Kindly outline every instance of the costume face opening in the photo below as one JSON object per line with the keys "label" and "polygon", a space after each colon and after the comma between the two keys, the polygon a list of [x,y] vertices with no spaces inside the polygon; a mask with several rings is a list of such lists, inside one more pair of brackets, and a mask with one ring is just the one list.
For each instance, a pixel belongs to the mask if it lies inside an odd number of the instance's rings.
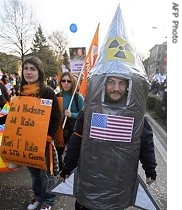
{"label": "costume face opening", "polygon": [[106,105],[112,105],[120,107],[122,106],[126,106],[128,94],[129,84],[129,79],[121,76],[107,76],[105,79],[103,88],[102,99],[103,99],[102,102]]}

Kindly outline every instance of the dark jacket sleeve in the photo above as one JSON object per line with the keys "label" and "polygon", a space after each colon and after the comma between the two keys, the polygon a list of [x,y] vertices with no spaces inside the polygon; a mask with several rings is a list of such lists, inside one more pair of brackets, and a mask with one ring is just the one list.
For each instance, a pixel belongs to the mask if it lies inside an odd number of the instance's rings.
{"label": "dark jacket sleeve", "polygon": [[49,124],[48,131],[48,135],[52,137],[54,140],[55,134],[59,126],[61,119],[61,111],[60,111],[58,102],[56,94],[55,94],[53,89],[47,86],[40,97],[44,98],[51,99],[53,100],[52,107],[51,111]]}
{"label": "dark jacket sleeve", "polygon": [[153,132],[151,127],[146,117],[144,119],[144,126],[142,135],[141,140],[140,157],[140,159],[141,163],[146,175],[146,177],[151,177],[154,181],[156,178],[156,170],[155,170],[157,165],[155,155],[154,143],[153,138]]}
{"label": "dark jacket sleeve", "polygon": [[64,158],[64,165],[62,170],[60,174],[60,176],[64,178],[66,174],[67,175],[70,175],[71,171],[75,168],[77,167],[79,159],[80,153],[81,143],[82,137],[81,137],[83,130],[83,121],[84,117],[83,110],[81,110],[78,115],[75,127],[75,133],[73,133],[69,141],[69,143],[66,154]]}

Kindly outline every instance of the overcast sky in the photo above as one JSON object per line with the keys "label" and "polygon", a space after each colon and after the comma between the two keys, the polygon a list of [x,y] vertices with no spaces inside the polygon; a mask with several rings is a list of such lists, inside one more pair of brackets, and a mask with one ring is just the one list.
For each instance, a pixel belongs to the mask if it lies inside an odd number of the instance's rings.
{"label": "overcast sky", "polygon": [[[149,49],[150,49],[156,44],[161,44],[166,41],[167,31],[167,7],[166,0],[23,0],[33,7],[45,33],[48,33],[54,30],[59,30],[63,31],[67,34],[70,41],[70,47],[86,47],[88,50],[98,23],[100,22],[99,41],[99,48],[101,46],[118,5],[120,5],[127,30],[134,44],[142,55],[147,54]],[[69,29],[69,25],[73,23],[77,24],[78,30],[76,33],[72,33]]]}

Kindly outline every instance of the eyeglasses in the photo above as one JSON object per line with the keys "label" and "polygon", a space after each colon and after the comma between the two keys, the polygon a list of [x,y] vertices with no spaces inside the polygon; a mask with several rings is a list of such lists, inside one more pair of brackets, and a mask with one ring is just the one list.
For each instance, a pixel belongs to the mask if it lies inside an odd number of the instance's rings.
{"label": "eyeglasses", "polygon": [[118,81],[118,82],[111,79],[110,78],[107,82],[107,85],[112,86],[112,87],[116,85],[116,83],[119,87],[126,86],[127,86],[127,82],[126,82],[122,80]]}
{"label": "eyeglasses", "polygon": [[61,80],[61,82],[65,83],[68,82],[66,83],[71,83],[71,80],[63,80],[65,79]]}

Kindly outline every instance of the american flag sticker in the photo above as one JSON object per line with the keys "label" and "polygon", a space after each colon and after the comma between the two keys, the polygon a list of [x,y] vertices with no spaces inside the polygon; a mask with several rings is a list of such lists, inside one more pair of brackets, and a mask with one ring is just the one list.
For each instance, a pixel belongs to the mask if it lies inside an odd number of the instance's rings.
{"label": "american flag sticker", "polygon": [[134,118],[132,117],[128,117],[111,115],[96,113],[92,113],[91,124],[90,133],[90,137],[104,140],[114,141],[127,142],[131,142],[133,127],[134,122]]}

